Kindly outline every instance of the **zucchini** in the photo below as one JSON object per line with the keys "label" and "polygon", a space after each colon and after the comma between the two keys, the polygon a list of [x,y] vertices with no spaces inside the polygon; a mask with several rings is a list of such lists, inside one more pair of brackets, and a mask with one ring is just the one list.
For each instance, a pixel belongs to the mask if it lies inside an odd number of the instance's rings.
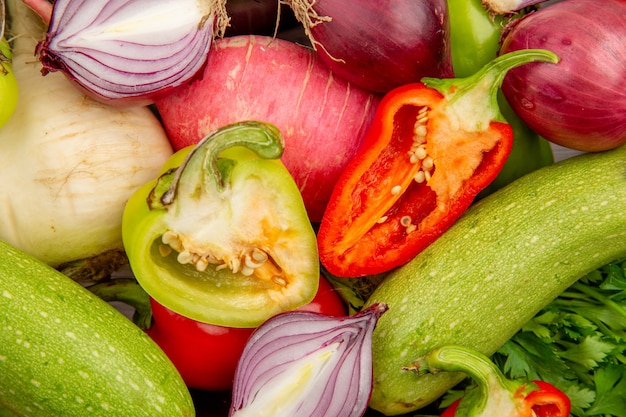
{"label": "zucchini", "polygon": [[113,307],[58,271],[4,242],[0,241],[0,403],[19,416],[129,416],[194,416],[195,412],[190,393],[173,364],[154,342],[140,329]]}
{"label": "zucchini", "polygon": [[374,377],[370,407],[388,415],[396,415],[413,411],[433,402],[465,377],[461,372],[419,376],[401,369],[436,347],[449,344],[464,345],[490,356],[540,310],[583,275],[626,254],[626,144],[617,149],[600,153],[581,155],[535,171],[520,178],[470,207],[452,227],[409,263],[391,272],[372,294],[365,306],[384,301],[390,308],[380,319],[373,335],[373,355]]}

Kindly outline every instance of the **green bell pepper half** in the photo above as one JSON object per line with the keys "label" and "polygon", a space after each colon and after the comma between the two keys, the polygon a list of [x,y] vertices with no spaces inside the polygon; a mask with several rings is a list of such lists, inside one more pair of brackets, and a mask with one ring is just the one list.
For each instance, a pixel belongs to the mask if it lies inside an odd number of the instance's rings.
{"label": "green bell pepper half", "polygon": [[177,151],[164,165],[160,177],[137,190],[127,203],[123,217],[123,242],[133,274],[144,290],[159,303],[181,315],[203,322],[230,327],[255,327],[273,315],[302,306],[314,298],[318,286],[320,271],[315,233],[307,215],[299,190],[292,177],[280,160],[283,150],[282,136],[276,127],[267,123],[251,121],[226,126],[209,135],[197,144]]}
{"label": "green bell pepper half", "polygon": [[[506,17],[500,16],[491,16],[479,0],[447,0],[450,19],[450,34],[451,50],[454,72],[456,77],[465,77],[473,74],[498,55],[502,30],[506,19],[515,19],[518,15]],[[514,112],[500,91],[498,95],[498,103],[502,114],[513,129],[514,137],[513,146],[510,154],[500,173],[493,182],[482,191],[477,197],[479,199],[508,184],[518,178],[543,166],[551,165],[554,161],[552,149],[549,142],[530,129]]]}

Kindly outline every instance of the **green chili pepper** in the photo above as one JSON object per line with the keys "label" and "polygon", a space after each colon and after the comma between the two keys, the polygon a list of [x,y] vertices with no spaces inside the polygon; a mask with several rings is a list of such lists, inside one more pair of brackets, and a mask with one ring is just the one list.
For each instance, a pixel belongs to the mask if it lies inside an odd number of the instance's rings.
{"label": "green chili pepper", "polygon": [[[481,0],[448,0],[448,4],[450,19],[450,37],[453,66],[456,77],[465,77],[475,73],[479,69],[498,55],[502,27],[505,23],[502,16],[490,16],[488,12],[482,5]],[[481,198],[504,186],[522,176],[541,167],[552,164],[554,160],[552,149],[549,142],[530,129],[512,110],[500,91],[498,101],[501,112],[514,131],[514,139],[511,153],[497,178],[477,196]]]}
{"label": "green chili pepper", "polygon": [[309,220],[299,191],[292,177],[279,159],[283,151],[282,135],[274,125],[260,122],[244,122],[223,127],[197,144],[178,151],[166,164],[159,178],[138,190],[127,203],[123,219],[123,241],[133,273],[146,292],[161,304],[179,314],[202,322],[231,327],[255,327],[277,313],[299,307],[311,301],[317,290],[320,273],[315,233]]}

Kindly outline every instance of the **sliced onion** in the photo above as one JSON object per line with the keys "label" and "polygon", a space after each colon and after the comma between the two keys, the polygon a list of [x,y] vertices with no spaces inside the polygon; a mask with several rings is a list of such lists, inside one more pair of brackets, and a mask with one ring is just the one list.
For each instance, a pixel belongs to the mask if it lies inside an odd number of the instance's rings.
{"label": "sliced onion", "polygon": [[155,97],[166,90],[183,84],[194,78],[205,65],[214,34],[214,25],[220,8],[216,6],[216,1],[180,0],[55,0],[46,38],[38,44],[36,51],[43,65],[42,73],[61,71],[94,98],[108,103],[145,105],[151,103]]}
{"label": "sliced onion", "polygon": [[293,311],[277,315],[265,322],[253,333],[240,359],[235,377],[230,417],[264,416],[281,417],[359,417],[366,411],[372,387],[372,365],[371,336],[379,317],[388,309],[386,304],[378,303],[350,317],[333,317],[311,312]]}

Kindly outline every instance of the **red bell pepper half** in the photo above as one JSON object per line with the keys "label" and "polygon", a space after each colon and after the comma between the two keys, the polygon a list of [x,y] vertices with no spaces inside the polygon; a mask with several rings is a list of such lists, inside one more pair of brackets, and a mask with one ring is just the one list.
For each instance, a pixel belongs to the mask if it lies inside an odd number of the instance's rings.
{"label": "red bell pepper half", "polygon": [[454,402],[442,413],[441,417],[569,417],[571,406],[569,397],[554,386],[544,381],[508,380],[488,357],[465,347],[450,345],[435,349],[413,363],[404,369],[420,374],[441,372],[466,372],[477,384],[478,389],[468,388],[464,397]]}
{"label": "red bell pepper half", "polygon": [[409,261],[444,232],[469,207],[476,195],[496,178],[511,151],[513,136],[512,129],[501,114],[497,102],[497,92],[508,70],[533,61],[558,62],[557,56],[545,50],[523,50],[498,57],[470,77],[458,79],[440,79],[424,78],[421,82],[403,86],[389,92],[382,100],[359,153],[348,165],[336,184],[321,222],[318,234],[318,245],[321,262],[333,274],[340,277],[354,277],[383,273]]}

